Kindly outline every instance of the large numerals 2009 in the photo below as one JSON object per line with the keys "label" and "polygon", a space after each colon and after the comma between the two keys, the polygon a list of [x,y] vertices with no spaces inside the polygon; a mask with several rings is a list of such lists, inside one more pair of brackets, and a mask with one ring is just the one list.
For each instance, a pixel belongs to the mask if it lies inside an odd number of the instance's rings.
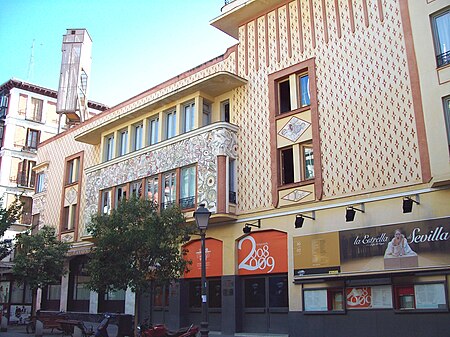
{"label": "large numerals 2009", "polygon": [[269,267],[271,269],[266,272],[271,273],[275,266],[275,262],[274,258],[270,255],[269,248],[267,244],[259,248],[256,248],[256,241],[252,236],[248,236],[239,241],[238,248],[240,250],[242,246],[243,242],[247,240],[251,242],[251,249],[248,255],[243,259],[238,268],[252,271],[257,270],[264,270]]}

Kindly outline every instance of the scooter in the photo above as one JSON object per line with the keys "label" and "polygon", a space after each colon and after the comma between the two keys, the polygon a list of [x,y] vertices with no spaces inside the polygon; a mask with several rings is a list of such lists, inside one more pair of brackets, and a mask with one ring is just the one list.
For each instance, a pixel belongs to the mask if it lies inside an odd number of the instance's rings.
{"label": "scooter", "polygon": [[160,324],[152,325],[145,324],[137,327],[138,331],[138,336],[143,337],[195,337],[199,331],[199,327],[192,324],[188,327],[181,328],[175,331],[171,331],[167,329],[167,328],[164,324]]}
{"label": "scooter", "polygon": [[97,328],[96,332],[95,333],[95,337],[109,337],[107,330],[110,320],[112,317],[112,315],[108,313],[105,313],[103,319]]}

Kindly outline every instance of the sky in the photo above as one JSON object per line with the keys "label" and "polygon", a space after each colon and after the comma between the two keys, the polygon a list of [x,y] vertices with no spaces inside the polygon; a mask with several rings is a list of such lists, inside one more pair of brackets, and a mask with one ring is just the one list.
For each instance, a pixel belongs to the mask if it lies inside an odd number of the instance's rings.
{"label": "sky", "polygon": [[118,104],[160,83],[225,53],[227,48],[237,43],[235,39],[211,26],[209,22],[219,16],[225,0],[15,0],[0,0],[0,44],[2,48],[0,55],[0,84],[14,77],[53,90],[58,89],[61,60],[62,38],[68,28],[86,28],[92,40],[92,60],[88,99],[111,106]]}

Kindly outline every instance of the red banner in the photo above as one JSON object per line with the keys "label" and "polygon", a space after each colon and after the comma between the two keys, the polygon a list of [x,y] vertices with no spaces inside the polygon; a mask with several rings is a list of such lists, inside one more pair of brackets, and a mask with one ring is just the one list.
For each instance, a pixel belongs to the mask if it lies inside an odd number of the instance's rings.
{"label": "red banner", "polygon": [[270,230],[272,231],[268,231],[254,232],[240,239],[237,244],[238,254],[238,274],[242,275],[283,273],[287,272],[288,268],[287,257],[287,234],[282,232]]}
{"label": "red banner", "polygon": [[[223,245],[222,241],[210,238],[205,239],[206,268],[206,277],[222,276],[223,270]],[[188,261],[192,261],[192,264],[188,265],[189,271],[184,274],[185,278],[201,278],[201,240],[196,240],[189,243],[183,247],[187,250],[187,254],[184,258]]]}

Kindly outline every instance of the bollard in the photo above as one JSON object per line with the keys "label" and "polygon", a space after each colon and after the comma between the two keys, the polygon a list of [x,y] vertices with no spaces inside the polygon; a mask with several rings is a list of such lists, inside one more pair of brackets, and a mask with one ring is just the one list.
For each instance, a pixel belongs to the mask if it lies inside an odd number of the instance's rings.
{"label": "bollard", "polygon": [[43,335],[43,324],[40,320],[36,320],[35,335],[35,337],[42,337]]}
{"label": "bollard", "polygon": [[8,321],[7,317],[3,316],[1,318],[0,330],[1,332],[5,332],[7,331]]}

